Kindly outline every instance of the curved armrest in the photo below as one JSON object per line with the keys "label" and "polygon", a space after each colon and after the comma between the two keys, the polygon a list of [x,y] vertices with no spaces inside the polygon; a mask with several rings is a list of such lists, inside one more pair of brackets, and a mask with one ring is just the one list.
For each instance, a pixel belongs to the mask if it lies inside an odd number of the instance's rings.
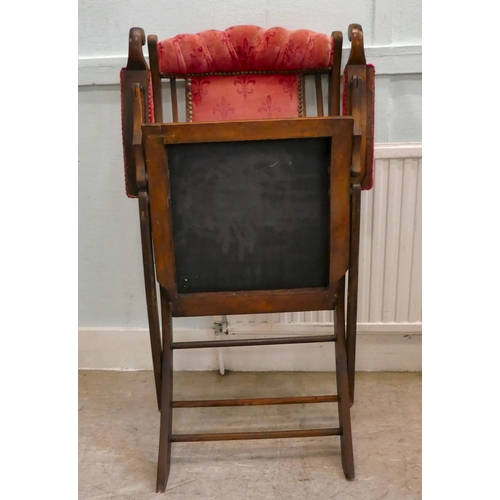
{"label": "curved armrest", "polygon": [[[143,54],[142,48],[145,43],[145,34],[143,28],[132,28],[129,33],[129,51],[127,65],[120,72],[121,102],[122,138],[125,172],[126,195],[130,197],[138,197],[138,190],[145,187],[145,172],[144,165],[138,159],[137,153],[138,145],[136,144],[141,124],[153,121],[152,117],[154,110],[151,85],[151,74]],[[140,98],[140,105],[137,103]]]}
{"label": "curved armrest", "polygon": [[355,119],[354,130],[355,137],[353,151],[353,166],[351,174],[353,183],[359,183],[364,190],[371,189],[373,182],[374,126],[374,66],[366,64],[364,49],[364,41],[362,27],[358,24],[351,24],[348,29],[348,35],[351,42],[351,51],[344,71],[343,92],[343,115],[351,116]]}
{"label": "curved armrest", "polygon": [[135,27],[130,29],[129,34],[129,49],[126,70],[147,70],[149,69],[143,54],[142,47],[146,42],[144,29]]}
{"label": "curved armrest", "polygon": [[351,24],[348,28],[348,37],[351,42],[351,50],[347,64],[348,65],[366,65],[366,60],[364,50],[364,42],[363,31],[361,25],[357,24]]}

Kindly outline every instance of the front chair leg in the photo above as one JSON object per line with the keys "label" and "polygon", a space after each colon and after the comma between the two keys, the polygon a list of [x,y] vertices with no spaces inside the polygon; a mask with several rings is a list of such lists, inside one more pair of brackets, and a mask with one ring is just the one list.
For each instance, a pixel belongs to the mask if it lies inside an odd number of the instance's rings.
{"label": "front chair leg", "polygon": [[166,291],[162,287],[160,293],[163,336],[162,369],[161,406],[160,433],[157,476],[157,493],[165,492],[170,471],[171,451],[172,421],[173,370],[172,331],[172,317]]}
{"label": "front chair leg", "polygon": [[353,184],[351,192],[351,210],[350,245],[349,268],[348,280],[347,319],[346,353],[347,357],[350,404],[353,405],[354,401],[355,375],[357,323],[358,281],[359,257],[360,223],[361,184]]}
{"label": "front chair leg", "polygon": [[355,476],[353,450],[350,411],[350,400],[348,378],[348,371],[345,334],[345,278],[343,278],[339,287],[339,296],[334,313],[334,327],[336,338],[335,346],[336,358],[336,367],[337,389],[339,397],[338,406],[340,428],[342,433],[340,438],[341,444],[341,456],[343,469],[346,479],[353,480]]}
{"label": "front chair leg", "polygon": [[162,349],[157,297],[155,269],[151,236],[151,232],[149,202],[149,196],[146,190],[140,190],[138,194],[139,200],[140,225],[143,260],[143,266],[147,309],[151,348],[158,408],[161,409],[161,377],[162,379],[161,366],[162,362],[161,357]]}

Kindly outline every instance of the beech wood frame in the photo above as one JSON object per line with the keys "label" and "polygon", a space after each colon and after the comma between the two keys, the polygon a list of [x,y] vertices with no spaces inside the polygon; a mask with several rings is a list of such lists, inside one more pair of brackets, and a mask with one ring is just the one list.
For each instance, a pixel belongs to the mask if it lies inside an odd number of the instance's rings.
{"label": "beech wood frame", "polygon": [[[368,184],[368,152],[373,145],[373,95],[367,85],[367,71],[361,25],[351,24],[348,31],[352,49],[345,69],[347,117],[340,118],[342,32],[332,32],[334,55],[332,67],[314,73],[318,118],[281,120],[204,123],[179,123],[176,80],[175,75],[162,75],[158,69],[157,36],[148,36],[150,70],[141,50],[146,41],[144,31],[138,27],[130,29],[128,62],[122,77],[122,119],[126,176],[130,195],[138,197],[146,297],[155,382],[161,423],[157,479],[157,492],[165,491],[169,475],[172,442],[218,440],[284,438],[339,435],[341,442],[342,465],[346,479],[354,480],[354,468],[350,414],[354,397],[360,212],[361,188]],[[168,192],[168,169],[166,150],[167,144],[224,140],[256,140],[266,138],[332,137],[332,172],[336,180],[332,187],[340,197],[329,196],[336,204],[330,228],[330,243],[336,254],[330,260],[329,287],[306,289],[177,294]],[[220,400],[173,401],[172,359],[174,349],[228,347],[335,341],[337,395]],[[339,428],[334,428],[287,431],[176,435],[172,433],[172,408],[194,408],[216,406],[243,406],[269,404],[298,404],[337,402],[339,409]],[[172,316],[187,316],[325,310],[334,310],[334,335],[231,341],[172,342]],[[173,124],[163,124],[161,79],[169,78],[171,91]],[[329,74],[327,113],[330,118],[321,119],[324,115],[321,74]],[[148,124],[150,79],[154,106],[154,124]],[[160,219],[167,220],[166,231],[159,231],[155,222]],[[155,281],[160,283],[160,315]],[[346,288],[346,271],[348,271],[347,294],[347,319],[345,312]]]}

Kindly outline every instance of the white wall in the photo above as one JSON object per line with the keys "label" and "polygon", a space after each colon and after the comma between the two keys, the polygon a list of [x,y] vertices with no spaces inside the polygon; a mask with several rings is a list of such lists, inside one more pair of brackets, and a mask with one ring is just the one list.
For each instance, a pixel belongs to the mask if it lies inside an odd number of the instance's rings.
{"label": "white wall", "polygon": [[[144,297],[137,208],[137,201],[125,198],[123,177],[120,116],[119,69],[125,65],[129,30],[133,26],[143,27],[147,34],[156,34],[161,38],[184,32],[195,32],[210,28],[222,29],[239,24],[256,24],[264,27],[283,26],[290,29],[305,28],[327,33],[337,29],[344,32],[344,46],[348,48],[347,26],[355,21],[363,26],[368,61],[376,66],[376,142],[421,142],[421,0],[380,0],[357,2],[321,0],[309,5],[297,0],[211,1],[198,2],[195,6],[178,0],[163,2],[148,0],[139,3],[128,0],[119,2],[103,2],[96,0],[80,0],[79,9],[79,321],[80,327],[97,327],[142,328],[147,326],[146,307]],[[175,319],[174,327],[211,327],[211,318]]]}

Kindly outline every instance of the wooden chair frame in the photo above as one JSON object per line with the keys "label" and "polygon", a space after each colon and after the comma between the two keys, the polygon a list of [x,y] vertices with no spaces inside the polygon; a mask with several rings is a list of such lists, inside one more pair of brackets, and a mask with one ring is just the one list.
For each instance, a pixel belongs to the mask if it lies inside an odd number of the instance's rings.
{"label": "wooden chair frame", "polygon": [[[308,118],[208,123],[178,123],[177,93],[175,77],[159,73],[156,35],[148,37],[151,71],[141,51],[146,39],[141,28],[130,29],[128,63],[122,74],[122,109],[123,137],[127,184],[130,192],[139,198],[140,224],[148,318],[158,407],[161,413],[161,421],[157,483],[157,492],[165,491],[170,469],[171,446],[173,442],[278,438],[340,435],[342,466],[346,479],[355,479],[350,416],[350,408],[354,401],[355,358],[361,189],[368,184],[369,151],[373,146],[373,110],[369,107],[373,99],[368,82],[362,30],[359,25],[349,25],[349,38],[353,44],[344,74],[344,117],[340,117],[342,33],[332,33],[334,56],[332,67],[322,72],[329,75],[328,117],[324,117],[321,72],[314,74],[317,100],[318,118]],[[325,137],[331,138],[332,150],[330,169],[330,262],[328,286],[321,288],[178,294],[175,272],[175,261],[171,215],[167,151],[170,144],[202,143],[296,138]],[[173,400],[172,372],[173,350],[180,349],[268,345],[335,341],[337,395],[276,398],[182,401]],[[334,428],[283,431],[177,435],[172,433],[172,409],[181,408],[338,402],[340,427]],[[334,310],[334,335],[326,335],[230,341],[174,342],[172,335],[172,317],[232,314]],[[163,124],[161,78],[170,78],[173,124]],[[158,308],[156,281],[160,284],[161,317]],[[347,275],[347,316],[345,313]],[[154,119],[151,112],[151,102],[154,102]]]}

